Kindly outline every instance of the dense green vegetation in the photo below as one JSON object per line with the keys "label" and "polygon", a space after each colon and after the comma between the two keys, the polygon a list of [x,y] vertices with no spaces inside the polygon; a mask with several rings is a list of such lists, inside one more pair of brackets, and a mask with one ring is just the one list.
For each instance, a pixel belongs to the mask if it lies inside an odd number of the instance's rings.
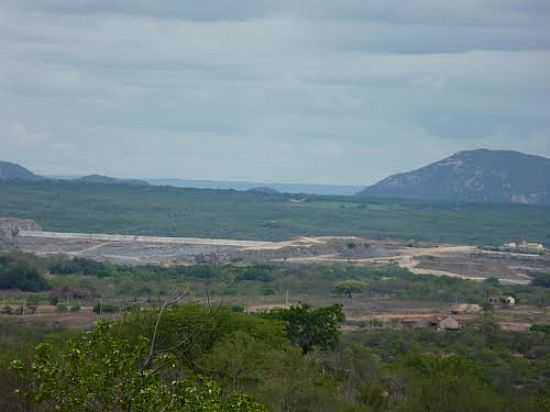
{"label": "dense green vegetation", "polygon": [[[492,279],[482,283],[474,281],[448,277],[419,276],[396,266],[373,268],[342,265],[327,266],[301,265],[255,265],[251,266],[219,265],[203,265],[164,267],[154,266],[115,266],[108,263],[97,263],[97,276],[80,276],[88,266],[86,260],[78,259],[76,263],[67,265],[75,270],[74,275],[66,273],[49,282],[56,287],[69,286],[79,289],[102,290],[108,284],[113,285],[117,297],[159,296],[170,294],[176,289],[189,289],[199,296],[207,293],[224,296],[241,295],[257,296],[281,295],[287,291],[294,295],[306,295],[319,297],[343,294],[347,296],[361,292],[368,296],[380,296],[397,299],[429,302],[452,303],[458,302],[475,303],[485,302],[488,293],[514,296],[520,304],[550,305],[550,289],[541,285],[503,285]],[[65,258],[55,258],[51,261],[50,270],[60,266]]]}
{"label": "dense green vegetation", "polygon": [[19,289],[25,291],[38,291],[48,289],[49,286],[41,271],[34,258],[28,255],[16,254],[10,254],[6,255],[0,255],[0,289]]}
{"label": "dense green vegetation", "polygon": [[71,232],[107,232],[111,233],[277,240],[304,235],[359,235],[374,238],[392,238],[479,244],[498,244],[511,239],[528,239],[550,244],[550,215],[548,208],[513,205],[479,205],[473,204],[359,199],[351,197],[326,197],[228,191],[181,189],[166,187],[92,184],[69,182],[44,181],[40,182],[0,182],[0,215],[34,219],[47,230]]}
{"label": "dense green vegetation", "polygon": [[200,376],[191,377],[177,376],[176,372],[160,374],[159,370],[165,368],[176,369],[175,365],[167,364],[177,362],[172,354],[151,352],[152,345],[144,335],[138,342],[131,342],[112,332],[112,324],[100,323],[95,330],[72,339],[67,344],[56,346],[50,343],[43,343],[37,346],[32,365],[28,368],[21,360],[12,361],[11,368],[20,374],[33,388],[25,390],[17,389],[21,395],[30,404],[41,408],[63,412],[121,411],[212,412],[264,412],[265,408],[242,394],[237,393],[223,394],[221,388],[215,382]]}
{"label": "dense green vegetation", "polygon": [[[140,298],[157,299],[161,296],[170,295],[176,290],[187,290],[198,296],[212,295],[221,296],[282,296],[288,291],[294,296],[328,297],[340,295],[349,297],[360,293],[365,296],[437,303],[484,303],[488,294],[514,296],[517,302],[523,304],[550,305],[550,289],[546,283],[547,274],[533,274],[537,281],[531,285],[504,285],[492,278],[482,283],[474,281],[448,277],[418,276],[407,270],[392,265],[378,268],[343,265],[313,265],[267,264],[247,266],[233,265],[202,265],[163,267],[150,265],[144,266],[125,266],[79,258],[55,257],[41,258],[26,254],[13,253],[0,256],[0,279],[12,280],[12,287],[33,291],[51,287],[50,298],[60,300],[93,301],[100,297],[115,301]],[[30,281],[26,274],[32,274],[35,284]],[[46,281],[46,274],[56,275]],[[1,277],[4,272],[10,276]]]}
{"label": "dense green vegetation", "polygon": [[[18,253],[0,255],[0,273],[23,274],[32,272],[40,279],[48,278],[49,291],[22,294],[18,302],[28,316],[26,320],[14,315],[0,316],[0,410],[34,412],[55,410],[66,411],[197,411],[388,412],[550,412],[550,336],[547,323],[533,325],[529,332],[513,333],[500,330],[489,309],[458,332],[437,332],[431,329],[401,330],[390,323],[348,322],[361,328],[344,334],[338,329],[344,318],[341,306],[315,307],[303,304],[265,314],[246,314],[239,305],[206,304],[166,305],[178,290],[186,297],[239,296],[278,295],[282,298],[287,290],[310,301],[336,296],[344,302],[356,301],[356,293],[367,299],[403,299],[445,304],[457,302],[483,303],[488,293],[516,296],[520,303],[550,305],[550,294],[545,275],[538,274],[538,285],[522,286],[502,285],[494,278],[481,282],[442,277],[418,276],[396,266],[368,268],[350,266],[266,265],[122,266],[80,258],[52,257],[44,258]],[[93,303],[97,315],[110,314],[120,319],[86,332],[57,331],[54,324],[26,324],[39,303],[50,302],[63,317],[79,311],[81,302]]]}
{"label": "dense green vegetation", "polygon": [[285,322],[286,326],[286,333],[290,342],[300,347],[304,355],[308,354],[316,347],[326,350],[335,348],[338,342],[338,329],[340,324],[346,319],[341,305],[335,305],[328,307],[324,307],[315,309],[306,304],[302,304],[285,309],[276,309],[264,315],[267,319],[279,320]]}
{"label": "dense green vegetation", "polygon": [[[76,411],[108,410],[113,411],[262,411],[322,412],[385,411],[490,412],[550,412],[550,347],[547,334],[542,332],[518,333],[504,332],[487,316],[465,330],[454,333],[439,333],[429,330],[405,331],[374,328],[342,336],[331,327],[330,345],[316,347],[304,355],[300,341],[293,340],[290,331],[302,329],[318,330],[326,320],[308,314],[324,312],[325,308],[292,308],[275,316],[285,321],[236,312],[224,306],[207,307],[184,305],[167,308],[163,311],[136,312],[114,323],[102,323],[93,331],[70,336],[57,333],[42,341],[35,351],[24,350],[10,368],[0,369],[0,379],[8,384],[0,387],[0,401],[6,410],[40,411],[45,410]],[[18,330],[11,328],[13,343],[30,334],[23,328]],[[18,355],[13,350],[8,356]]]}

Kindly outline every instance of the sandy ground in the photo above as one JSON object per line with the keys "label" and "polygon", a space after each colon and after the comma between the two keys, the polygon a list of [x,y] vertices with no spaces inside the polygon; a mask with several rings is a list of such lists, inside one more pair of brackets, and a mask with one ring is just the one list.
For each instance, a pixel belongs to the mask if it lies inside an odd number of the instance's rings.
{"label": "sandy ground", "polygon": [[229,263],[235,261],[261,263],[269,262],[311,264],[349,264],[367,266],[397,265],[419,275],[444,276],[480,281],[495,276],[503,283],[523,285],[530,283],[529,272],[534,271],[550,271],[550,255],[543,256],[501,252],[483,251],[474,246],[444,244],[433,247],[408,247],[402,243],[394,241],[377,241],[355,237],[338,236],[316,237],[301,237],[287,241],[271,242],[219,239],[180,238],[95,234],[61,233],[34,231],[22,231],[16,239],[17,247],[22,250],[44,256],[62,254],[133,265],[145,264],[182,265],[206,261],[213,263]]}

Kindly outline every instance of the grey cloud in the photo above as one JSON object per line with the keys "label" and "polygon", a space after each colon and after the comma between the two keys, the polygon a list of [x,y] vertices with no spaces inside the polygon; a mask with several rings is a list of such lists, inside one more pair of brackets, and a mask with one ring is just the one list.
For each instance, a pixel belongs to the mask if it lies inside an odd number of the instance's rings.
{"label": "grey cloud", "polygon": [[10,7],[22,10],[82,15],[99,14],[112,14],[148,16],[204,21],[243,20],[263,18],[274,15],[297,16],[330,20],[338,19],[397,24],[475,25],[529,25],[547,23],[550,15],[550,8],[546,0],[524,0],[520,2],[513,0],[462,0],[458,2],[444,2],[437,0],[420,0],[404,2],[400,0],[343,0],[336,2],[330,2],[323,0],[238,0],[213,0],[191,1],[169,0],[158,2],[142,0],[4,0]]}
{"label": "grey cloud", "polygon": [[550,120],[544,111],[550,103],[550,32],[548,3],[540,1],[480,0],[445,2],[432,0],[400,1],[265,1],[243,2],[27,0],[5,0],[0,7],[0,123],[5,127],[0,139],[7,160],[20,161],[42,173],[107,173],[123,176],[171,176],[191,178],[369,183],[388,174],[410,169],[458,150],[482,146],[519,149],[550,155]]}

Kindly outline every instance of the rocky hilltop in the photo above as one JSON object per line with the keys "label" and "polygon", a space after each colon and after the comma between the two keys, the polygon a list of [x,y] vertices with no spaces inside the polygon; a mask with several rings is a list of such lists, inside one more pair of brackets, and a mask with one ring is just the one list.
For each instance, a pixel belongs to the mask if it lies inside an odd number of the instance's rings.
{"label": "rocky hilltop", "polygon": [[440,161],[411,172],[393,175],[359,193],[360,196],[435,200],[507,203],[550,205],[550,159],[511,151],[497,151],[482,149],[478,150],[460,152]]}

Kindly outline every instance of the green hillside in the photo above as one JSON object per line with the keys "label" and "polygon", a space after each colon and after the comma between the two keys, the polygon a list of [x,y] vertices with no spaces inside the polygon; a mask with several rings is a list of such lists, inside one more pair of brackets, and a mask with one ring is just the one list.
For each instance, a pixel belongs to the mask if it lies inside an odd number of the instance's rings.
{"label": "green hillside", "polygon": [[303,197],[281,194],[172,188],[168,187],[91,184],[57,181],[35,182],[0,182],[0,215],[33,219],[46,230],[59,231],[94,232],[180,236],[214,237],[244,239],[281,240],[303,235],[357,235],[375,238],[392,238],[479,244],[503,242],[510,239],[527,239],[550,244],[550,209],[541,207],[517,205],[498,205],[410,201],[368,200],[351,197]]}

